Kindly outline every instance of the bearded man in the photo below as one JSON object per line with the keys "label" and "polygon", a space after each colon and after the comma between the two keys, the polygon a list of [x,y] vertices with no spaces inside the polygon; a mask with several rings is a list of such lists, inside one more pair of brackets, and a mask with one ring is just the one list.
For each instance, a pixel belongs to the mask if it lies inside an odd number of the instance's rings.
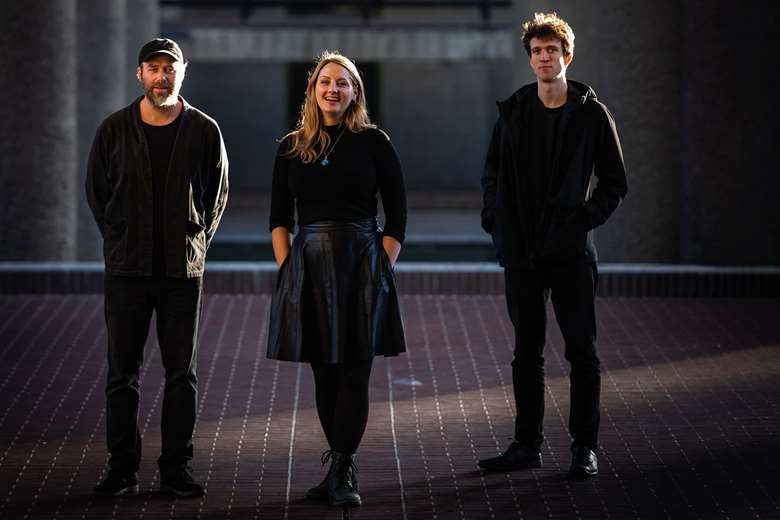
{"label": "bearded man", "polygon": [[193,454],[192,436],[196,418],[197,388],[196,367],[198,328],[202,298],[202,280],[206,252],[217,228],[228,197],[228,160],[219,127],[212,118],[188,104],[179,94],[187,67],[180,46],[172,40],[159,38],[146,43],[140,50],[136,75],[144,94],[130,105],[109,116],[97,129],[88,162],[86,183],[87,199],[103,238],[105,263],[104,300],[108,344],[107,419],[108,474],[93,490],[97,496],[116,496],[138,492],[137,472],[141,462],[141,440],[138,424],[140,385],[139,375],[152,314],[156,314],[156,330],[165,376],[161,431],[160,491],[185,497],[202,496],[205,489],[192,478],[190,464]]}

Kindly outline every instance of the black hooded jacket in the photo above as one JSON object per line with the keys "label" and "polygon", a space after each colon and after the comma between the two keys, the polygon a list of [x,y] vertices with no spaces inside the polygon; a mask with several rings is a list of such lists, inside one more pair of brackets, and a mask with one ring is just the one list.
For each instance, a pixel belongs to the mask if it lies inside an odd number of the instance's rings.
{"label": "black hooded jacket", "polygon": [[[499,117],[495,125],[486,160],[482,181],[483,194],[482,227],[492,236],[499,262],[504,267],[529,269],[541,262],[592,262],[598,258],[590,231],[605,222],[627,193],[627,183],[622,153],[614,120],[608,109],[597,100],[595,92],[585,84],[569,80],[567,100],[561,115],[546,195],[540,202],[538,192],[531,187],[528,157],[523,157],[523,149],[534,151],[531,146],[535,129],[531,126],[533,105],[538,99],[536,83],[524,86],[503,102],[498,102]],[[598,179],[595,188],[591,190],[591,173]]]}
{"label": "black hooded jacket", "polygon": [[[94,139],[87,166],[86,189],[88,202],[104,241],[105,268],[107,273],[125,276],[149,276],[153,274],[152,257],[154,235],[153,218],[153,188],[151,159],[141,121],[139,104],[141,97],[130,105],[109,116],[100,126]],[[228,192],[228,158],[218,125],[214,120],[183,100],[181,120],[171,155],[165,190],[163,251],[167,277],[197,277],[203,275],[206,252],[217,227],[226,204]]]}

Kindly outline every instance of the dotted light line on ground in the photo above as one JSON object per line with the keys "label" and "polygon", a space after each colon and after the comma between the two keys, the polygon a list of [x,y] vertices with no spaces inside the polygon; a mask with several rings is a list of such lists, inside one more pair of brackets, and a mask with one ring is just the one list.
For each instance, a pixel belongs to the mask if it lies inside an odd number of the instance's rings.
{"label": "dotted light line on ground", "polygon": [[[512,360],[515,342],[513,329],[511,333],[504,320],[498,320],[499,328],[505,344],[508,348],[509,356]],[[540,479],[535,475],[535,482],[546,511],[548,518],[552,518],[553,514],[551,505],[544,488]],[[506,311],[499,308],[496,302],[496,298],[494,297],[489,299],[493,312],[493,316],[500,316],[505,315]],[[507,395],[506,403],[509,414],[514,418],[516,415],[516,408],[514,405],[514,397],[511,401]],[[499,372],[500,381],[503,381],[503,377],[501,374],[496,360],[496,368]]]}
{"label": "dotted light line on ground", "polygon": [[[14,399],[8,406],[0,419],[0,428],[4,424],[11,411],[29,386],[39,371],[45,364],[46,360],[56,344],[70,325],[70,323],[76,319],[78,312],[73,312],[54,338],[45,340],[48,344],[41,357],[37,358],[37,364],[35,370],[27,378],[25,383],[21,389],[17,391]],[[36,352],[34,345],[44,334],[49,325],[66,305],[66,302],[71,298],[67,297],[62,300],[57,308],[49,314],[43,324],[39,326],[37,332],[33,338],[29,340],[23,353],[17,358],[16,362],[11,368],[0,386],[0,392],[2,392],[26,357],[32,352]],[[21,335],[21,331],[11,342],[15,342]],[[83,307],[83,301],[76,309]],[[0,460],[1,467],[4,458],[3,456]]]}
{"label": "dotted light line on ground", "polygon": [[[432,485],[432,475],[429,467],[428,458],[426,454],[422,437],[422,429],[419,408],[417,398],[417,385],[410,385],[412,404],[415,422],[415,429],[420,455],[420,460],[422,461],[425,475],[429,501],[431,505],[432,516],[432,520],[438,520],[437,507]],[[410,351],[406,356],[409,378],[412,382],[416,380],[415,374],[412,362],[412,354]]]}
{"label": "dotted light line on ground", "polygon": [[[261,348],[265,341],[268,319],[268,310],[265,306],[261,314],[263,317],[255,351],[255,358],[253,363],[252,374],[249,386],[249,395],[247,396],[243,419],[239,439],[237,445],[233,476],[233,480],[231,485],[230,498],[227,507],[227,516],[231,518],[235,499],[242,452],[247,431],[251,407],[254,400],[255,387],[261,358],[263,359],[263,349]],[[253,314],[248,310],[245,315],[245,319],[238,336],[238,343],[242,344],[245,338],[246,322],[246,318]],[[255,300],[255,298],[250,298],[245,307],[250,308]]]}
{"label": "dotted light line on ground", "polygon": [[[487,347],[492,363],[497,375],[507,408],[510,412],[510,416],[513,415],[513,411],[510,399],[506,389],[507,388],[500,365],[496,356],[494,344],[485,322],[480,305],[477,305],[477,298],[470,298],[472,311],[476,317],[480,328],[480,336],[484,341]],[[522,510],[517,495],[511,473],[507,471],[506,475],[516,512],[519,518],[523,518]],[[495,434],[491,420],[490,425],[490,434],[495,444],[497,453],[501,453],[501,446]],[[482,386],[481,379],[478,379],[484,407],[488,418],[490,417],[487,411],[487,407],[482,390]],[[469,347],[472,363],[477,374],[474,355]],[[546,502],[546,497],[542,496],[545,506],[549,508]],[[501,314],[495,314],[496,317]]]}
{"label": "dotted light line on ground", "polygon": [[[445,430],[439,395],[438,382],[432,359],[430,340],[425,320],[421,320],[421,330],[423,337],[423,345],[430,374],[434,400],[434,404],[439,427],[439,431],[453,484],[458,511],[460,518],[465,519],[465,514],[462,502],[460,488],[453,462]],[[416,297],[418,316],[423,317],[422,296],[418,295]]]}
{"label": "dotted light line on ground", "polygon": [[297,413],[298,409],[300,391],[301,369],[302,363],[298,363],[297,365],[295,389],[293,406],[292,421],[290,433],[290,443],[288,455],[288,462],[284,512],[284,519],[288,520],[289,511],[293,462],[294,443],[296,430]]}
{"label": "dotted light line on ground", "polygon": [[[77,333],[62,356],[52,376],[48,378],[48,383],[41,391],[27,415],[24,422],[17,431],[14,438],[0,460],[0,466],[21,436],[21,432],[26,428],[46,395],[53,386],[63,367],[66,360],[86,330],[89,322],[96,312],[94,308],[91,315],[82,323],[82,327]],[[16,479],[11,485],[4,501],[0,506],[0,516],[10,502],[14,492],[42,442],[52,425],[56,416],[73,387],[73,383],[82,372],[88,359],[84,357],[75,376],[55,407],[49,415],[48,420],[33,446],[27,455],[21,469],[17,474]],[[52,342],[50,349],[59,344],[60,339],[84,303],[78,306],[66,323],[60,330]],[[24,388],[26,388],[44,364],[42,359],[28,380]],[[33,500],[33,506],[37,501],[37,495]],[[92,350],[96,344],[92,344]]]}
{"label": "dotted light line on ground", "polygon": [[398,451],[398,444],[395,423],[395,416],[393,400],[394,400],[393,392],[392,377],[390,365],[390,359],[386,364],[386,372],[388,387],[388,401],[390,417],[391,431],[393,443],[394,455],[397,470],[398,480],[400,488],[401,510],[401,517],[405,520],[407,519],[407,515],[405,491],[402,474],[400,457]]}

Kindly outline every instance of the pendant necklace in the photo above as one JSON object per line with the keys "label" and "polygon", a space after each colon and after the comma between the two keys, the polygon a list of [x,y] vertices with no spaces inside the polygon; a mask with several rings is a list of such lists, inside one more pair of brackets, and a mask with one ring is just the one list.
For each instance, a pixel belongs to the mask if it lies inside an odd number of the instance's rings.
{"label": "pendant necklace", "polygon": [[334,142],[330,147],[324,154],[324,156],[320,163],[323,166],[327,166],[330,162],[328,157],[333,151],[335,147],[344,133],[346,129],[345,127]]}

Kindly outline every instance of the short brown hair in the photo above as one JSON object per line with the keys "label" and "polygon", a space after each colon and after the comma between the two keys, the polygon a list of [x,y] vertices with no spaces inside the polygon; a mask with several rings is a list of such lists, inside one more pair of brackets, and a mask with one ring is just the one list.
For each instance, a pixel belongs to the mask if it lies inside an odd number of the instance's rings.
{"label": "short brown hair", "polygon": [[529,57],[531,56],[530,42],[532,38],[537,38],[543,40],[553,38],[559,40],[561,43],[564,55],[573,55],[574,51],[574,42],[575,36],[573,31],[567,22],[560,18],[556,12],[548,13],[544,13],[536,12],[533,19],[525,22],[522,26],[524,33],[522,39],[524,47]]}

